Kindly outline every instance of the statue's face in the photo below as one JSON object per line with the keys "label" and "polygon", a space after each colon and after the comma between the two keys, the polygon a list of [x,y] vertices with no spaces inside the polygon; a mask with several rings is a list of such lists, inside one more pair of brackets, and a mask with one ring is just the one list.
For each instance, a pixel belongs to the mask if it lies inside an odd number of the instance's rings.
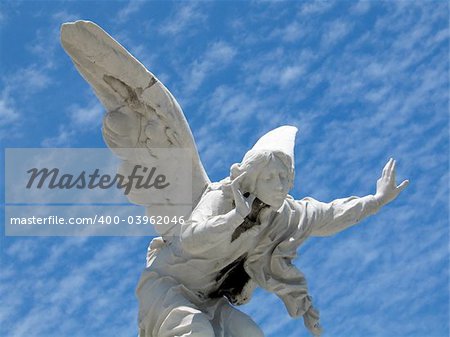
{"label": "statue's face", "polygon": [[256,182],[256,186],[254,194],[264,203],[274,208],[279,208],[285,199],[289,190],[289,170],[281,160],[274,156],[274,159],[269,161],[261,171]]}

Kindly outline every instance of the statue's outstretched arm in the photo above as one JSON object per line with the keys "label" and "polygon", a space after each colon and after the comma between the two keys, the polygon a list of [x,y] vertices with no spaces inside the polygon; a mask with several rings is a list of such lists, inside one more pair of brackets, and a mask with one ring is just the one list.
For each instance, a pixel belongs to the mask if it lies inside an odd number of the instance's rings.
{"label": "statue's outstretched arm", "polygon": [[407,186],[409,182],[408,180],[403,181],[400,185],[396,186],[395,160],[390,159],[383,169],[382,176],[377,182],[377,190],[375,195],[368,195],[364,197],[352,197],[334,200],[330,203],[323,203],[310,198],[302,199],[309,203],[309,209],[312,221],[311,225],[312,229],[311,236],[328,236],[339,232],[357,223],[370,215],[375,213],[383,206],[396,198]]}

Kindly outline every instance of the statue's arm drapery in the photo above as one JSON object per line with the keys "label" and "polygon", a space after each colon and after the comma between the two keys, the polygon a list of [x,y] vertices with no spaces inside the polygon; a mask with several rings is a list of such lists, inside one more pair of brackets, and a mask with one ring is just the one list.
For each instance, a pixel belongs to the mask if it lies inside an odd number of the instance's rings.
{"label": "statue's arm drapery", "polygon": [[311,221],[311,236],[329,236],[337,233],[349,227],[354,225],[370,215],[374,214],[379,210],[380,206],[378,202],[373,195],[369,195],[362,197],[357,197],[353,196],[347,198],[337,199],[329,203],[320,202],[312,198],[306,198],[301,201],[307,204],[308,215]]}

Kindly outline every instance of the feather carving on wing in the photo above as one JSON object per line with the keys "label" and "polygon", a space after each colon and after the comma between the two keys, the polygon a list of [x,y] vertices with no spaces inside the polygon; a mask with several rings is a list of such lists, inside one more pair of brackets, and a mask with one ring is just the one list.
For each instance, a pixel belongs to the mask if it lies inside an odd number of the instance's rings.
{"label": "feather carving on wing", "polygon": [[[62,25],[61,34],[62,45],[85,80],[90,83],[96,95],[104,106],[107,112],[104,117],[102,131],[105,142],[123,162],[118,172],[127,174],[139,160],[138,156],[158,156],[158,152],[153,149],[183,149],[189,151],[192,159],[192,203],[185,207],[184,216],[188,216],[199,200],[210,181],[202,165],[191,131],[184,115],[177,101],[163,84],[123,47],[97,25],[88,21],[78,21]],[[132,190],[128,197],[131,202],[148,207],[149,213],[158,212],[172,205],[174,201],[169,196],[163,204],[155,205],[148,191]],[[172,170],[177,164],[176,157],[169,161],[158,161],[160,166],[169,165]],[[176,229],[156,228],[162,236],[173,235]],[[136,149],[136,152],[125,151],[122,149]],[[163,171],[166,167],[157,167]]]}

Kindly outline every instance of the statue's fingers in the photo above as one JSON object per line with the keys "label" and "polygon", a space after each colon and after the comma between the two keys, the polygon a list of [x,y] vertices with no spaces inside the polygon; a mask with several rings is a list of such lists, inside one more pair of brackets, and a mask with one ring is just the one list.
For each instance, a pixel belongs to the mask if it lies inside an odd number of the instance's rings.
{"label": "statue's fingers", "polygon": [[244,176],[246,172],[244,172],[242,173],[232,180],[231,184],[233,187],[237,187]]}
{"label": "statue's fingers", "polygon": [[397,188],[400,192],[404,190],[409,184],[409,180],[404,180]]}
{"label": "statue's fingers", "polygon": [[243,196],[241,191],[238,188],[234,187],[232,189],[234,200],[235,198],[236,205],[239,202],[241,202],[245,200]]}
{"label": "statue's fingers", "polygon": [[394,159],[393,161],[390,168],[389,173],[389,177],[391,181],[395,182],[396,180],[396,162]]}
{"label": "statue's fingers", "polygon": [[256,195],[250,194],[247,199],[249,203],[249,205],[252,205],[254,200],[256,199]]}
{"label": "statue's fingers", "polygon": [[389,162],[388,162],[384,167],[382,171],[382,178],[384,178],[386,174],[387,169]]}
{"label": "statue's fingers", "polygon": [[389,169],[392,159],[392,157],[386,164],[383,169],[382,173],[382,177],[383,179],[386,175]]}
{"label": "statue's fingers", "polygon": [[395,165],[395,161],[392,157],[389,161],[389,163],[386,173],[386,178],[390,181],[392,181],[392,170]]}

